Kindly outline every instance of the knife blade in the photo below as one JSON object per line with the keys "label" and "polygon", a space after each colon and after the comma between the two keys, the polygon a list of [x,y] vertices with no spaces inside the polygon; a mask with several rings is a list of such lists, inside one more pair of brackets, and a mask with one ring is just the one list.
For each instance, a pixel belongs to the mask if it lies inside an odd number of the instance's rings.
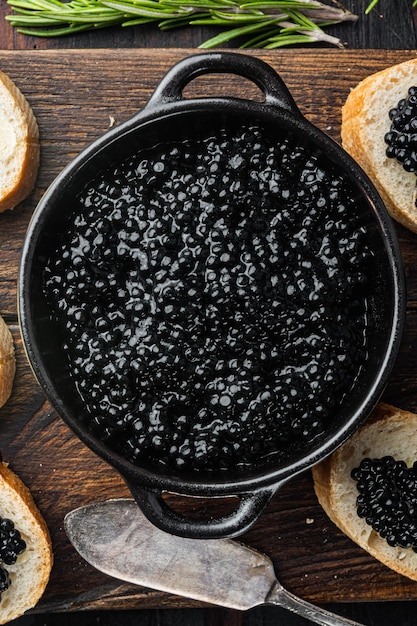
{"label": "knife blade", "polygon": [[67,513],[64,522],[67,536],[77,551],[87,562],[100,571],[115,578],[138,585],[221,606],[241,610],[245,610],[265,604],[273,604],[282,606],[324,626],[360,626],[360,624],[310,604],[285,590],[276,578],[272,561],[267,557],[253,549],[230,539],[199,540],[173,536],[157,528],[144,516],[134,500],[126,499],[113,499],[84,506]]}

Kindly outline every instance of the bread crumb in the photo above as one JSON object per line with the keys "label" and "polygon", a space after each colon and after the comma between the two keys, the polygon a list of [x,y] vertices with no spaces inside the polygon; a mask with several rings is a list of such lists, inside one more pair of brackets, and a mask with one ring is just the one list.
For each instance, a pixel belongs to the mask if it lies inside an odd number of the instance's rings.
{"label": "bread crumb", "polygon": [[306,518],[305,523],[309,525],[314,523],[315,519],[314,521],[314,518]]}

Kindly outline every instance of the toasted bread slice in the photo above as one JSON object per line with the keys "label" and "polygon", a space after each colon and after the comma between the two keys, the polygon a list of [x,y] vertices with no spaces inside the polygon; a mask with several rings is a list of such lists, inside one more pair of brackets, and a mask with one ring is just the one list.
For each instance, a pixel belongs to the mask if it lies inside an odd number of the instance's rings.
{"label": "toasted bread slice", "polygon": [[0,407],[3,406],[10,396],[11,395],[16,368],[15,354],[14,349],[13,339],[9,329],[1,316],[0,317]]}
{"label": "toasted bread slice", "polygon": [[2,593],[0,603],[0,624],[4,624],[20,616],[29,609],[34,607],[42,595],[48,582],[53,561],[53,556],[51,542],[47,526],[29,491],[15,473],[10,470],[6,464],[0,462],[0,516],[12,521],[26,543],[26,548],[23,553],[18,556],[15,564],[5,566],[10,576],[11,582],[10,587]]}
{"label": "toasted bread slice", "polygon": [[329,457],[313,468],[314,488],[321,505],[331,520],[349,537],[361,547],[387,566],[399,573],[417,581],[417,554],[410,548],[392,547],[361,518],[357,515],[356,500],[358,493],[356,483],[351,477],[351,470],[358,467],[363,458],[381,458],[385,456],[393,456],[395,460],[403,460],[410,468],[417,459],[417,415],[385,404],[378,404],[368,420],[348,441]]}
{"label": "toasted bread slice", "polygon": [[26,99],[10,78],[0,71],[0,212],[13,208],[28,196],[32,190],[38,173],[40,153],[38,124],[32,110]]}
{"label": "toasted bread slice", "polygon": [[388,113],[392,108],[396,107],[399,101],[407,96],[409,87],[417,85],[417,59],[412,59],[369,76],[356,86],[349,95],[342,109],[342,123],[341,134],[343,146],[359,164],[373,182],[392,217],[410,230],[417,232],[417,208],[415,204],[415,197],[417,178],[414,173],[407,172],[397,160],[386,156],[385,134],[389,131],[391,123]]}

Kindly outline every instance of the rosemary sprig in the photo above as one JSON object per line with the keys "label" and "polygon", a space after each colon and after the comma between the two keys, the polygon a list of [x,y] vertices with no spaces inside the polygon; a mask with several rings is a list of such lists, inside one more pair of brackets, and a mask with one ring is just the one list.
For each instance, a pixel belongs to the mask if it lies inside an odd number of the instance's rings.
{"label": "rosemary sprig", "polygon": [[124,27],[153,22],[163,31],[186,25],[196,25],[223,26],[225,30],[202,44],[200,48],[213,48],[239,38],[241,47],[276,48],[289,45],[322,42],[342,47],[341,41],[325,32],[324,28],[332,24],[356,20],[357,16],[346,10],[335,0],[335,7],[316,0],[90,0],[6,0],[14,12],[5,18],[21,33],[37,36],[54,37],[116,25]]}
{"label": "rosemary sprig", "polygon": [[[369,14],[375,7],[378,4],[379,0],[371,0],[365,11],[365,14]],[[413,0],[413,2],[412,6],[417,6],[417,0]]]}

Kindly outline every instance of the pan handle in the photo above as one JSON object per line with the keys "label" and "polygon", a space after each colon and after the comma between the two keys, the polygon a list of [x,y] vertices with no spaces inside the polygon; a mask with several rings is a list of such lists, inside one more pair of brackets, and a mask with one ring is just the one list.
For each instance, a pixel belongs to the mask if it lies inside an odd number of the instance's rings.
{"label": "pan handle", "polygon": [[230,538],[244,533],[253,525],[276,491],[277,487],[261,489],[254,492],[240,494],[240,500],[236,509],[229,515],[217,518],[211,518],[207,520],[200,520],[190,519],[173,510],[164,499],[161,491],[155,488],[140,486],[128,480],[127,483],[131,492],[142,511],[153,524],[164,531],[178,536],[196,539],[209,539]]}
{"label": "pan handle", "polygon": [[147,107],[158,106],[183,100],[183,90],[191,81],[201,75],[213,73],[224,73],[235,74],[248,79],[257,85],[263,93],[265,98],[265,104],[278,107],[297,116],[302,116],[292,96],[281,78],[272,67],[260,59],[252,56],[237,53],[221,52],[211,52],[198,54],[187,57],[172,67],[161,81],[148,102]]}

